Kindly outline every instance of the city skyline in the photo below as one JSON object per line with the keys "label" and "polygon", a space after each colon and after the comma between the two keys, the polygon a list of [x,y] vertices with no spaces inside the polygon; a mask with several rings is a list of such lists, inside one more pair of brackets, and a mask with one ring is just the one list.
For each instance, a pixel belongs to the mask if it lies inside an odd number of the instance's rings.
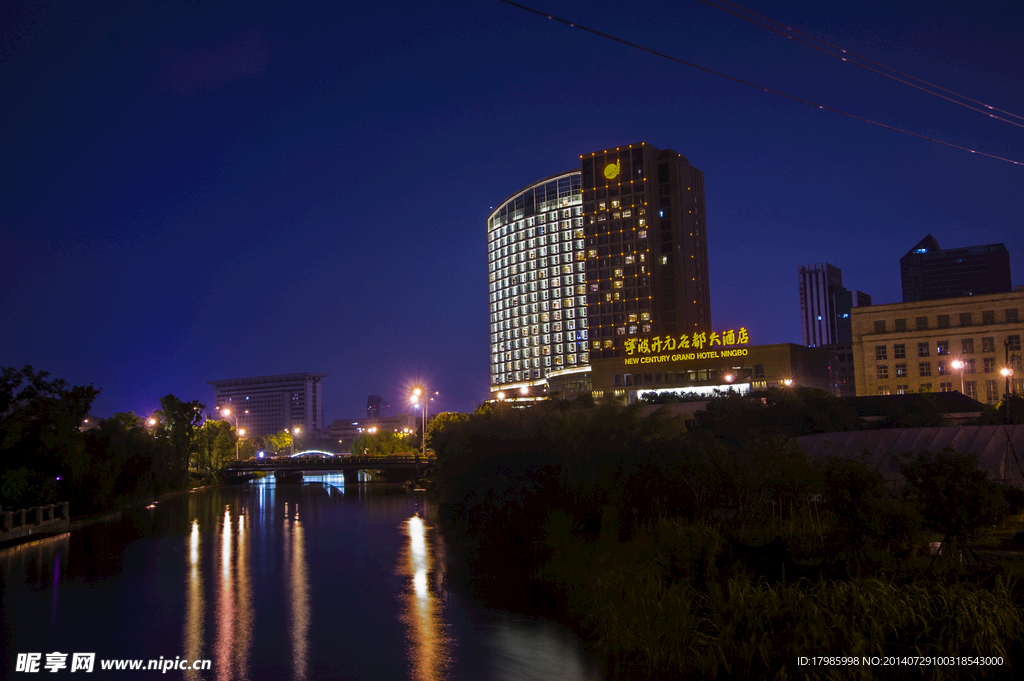
{"label": "city skyline", "polygon": [[[0,84],[15,104],[0,113],[7,131],[0,209],[0,248],[7,256],[0,280],[0,364],[33,366],[73,383],[101,387],[95,413],[153,411],[167,392],[213,405],[209,379],[312,371],[331,375],[324,385],[324,421],[365,413],[367,395],[382,394],[395,407],[415,382],[439,392],[439,409],[467,411],[489,395],[485,241],[480,226],[508,192],[569,167],[579,155],[640,141],[677,150],[704,172],[711,305],[716,327],[749,327],[753,343],[800,342],[799,303],[791,275],[800,264],[830,262],[878,305],[901,301],[899,259],[927,233],[946,246],[1005,243],[1014,284],[1024,283],[1019,208],[1024,168],[882,129],[773,96],[550,21],[496,1],[430,8],[385,2],[353,9],[326,5],[281,12],[268,5],[101,8],[91,13],[61,4],[6,3],[0,23]],[[643,5],[555,0],[538,8],[664,53],[834,108],[981,151],[1024,162],[1023,131],[851,67],[696,2]],[[1021,6],[831,7],[795,2],[749,4],[756,11],[901,70],[1017,114],[1024,113],[1024,96],[1015,85],[1024,56]]]}

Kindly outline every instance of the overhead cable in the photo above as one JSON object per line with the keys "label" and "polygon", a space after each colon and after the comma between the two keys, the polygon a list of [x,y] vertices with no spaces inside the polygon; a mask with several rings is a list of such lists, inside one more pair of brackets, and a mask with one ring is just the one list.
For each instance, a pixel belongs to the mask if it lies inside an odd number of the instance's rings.
{"label": "overhead cable", "polygon": [[[991,112],[997,111],[1024,122],[1024,117],[1000,109],[897,70],[792,28],[784,24],[725,0],[700,0],[700,2],[736,17],[848,63],[963,107],[979,112],[991,118],[1024,128],[1024,123],[1006,118]],[[769,25],[745,15],[741,11],[775,25]],[[819,45],[797,38],[793,34],[805,37]],[[927,89],[933,88],[952,95],[952,97]],[[736,8],[739,12],[720,6],[725,5]],[[861,60],[868,63],[860,63],[855,60]],[[975,106],[966,102],[980,105]]]}
{"label": "overhead cable", "polygon": [[566,25],[659,57],[678,63],[751,87],[824,110],[890,130],[945,146],[1024,167],[1023,162],[977,150],[910,131],[830,107],[763,86],[687,61],[579,24],[509,0],[499,0],[504,3]]}

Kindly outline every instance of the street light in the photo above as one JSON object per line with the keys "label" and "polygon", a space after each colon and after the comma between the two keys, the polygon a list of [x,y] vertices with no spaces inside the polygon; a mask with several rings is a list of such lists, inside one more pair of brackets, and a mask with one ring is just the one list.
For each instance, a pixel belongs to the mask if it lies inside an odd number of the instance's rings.
{"label": "street light", "polygon": [[954,360],[951,364],[953,368],[959,371],[961,375],[961,394],[965,394],[964,383],[964,373],[965,361],[959,360]]}
{"label": "street light", "polygon": [[285,432],[287,432],[291,435],[290,440],[290,444],[291,450],[290,452],[291,456],[294,456],[295,451],[295,440],[297,435],[301,432],[301,427],[295,426],[290,430],[285,428]]}
{"label": "street light", "polygon": [[239,460],[239,436],[244,434],[244,430],[240,431],[238,426],[238,422],[237,415],[232,413],[231,408],[224,408],[221,412],[221,416],[233,416],[235,421],[236,439],[236,461]]}
{"label": "street light", "polygon": [[1004,377],[1006,382],[1006,386],[1004,400],[1006,404],[1006,417],[1005,421],[1008,425],[1010,422],[1010,381],[1014,373],[1012,368],[1006,365],[1000,372]]}
{"label": "street light", "polygon": [[[414,387],[410,396],[410,400],[414,407],[418,406],[419,401],[421,396],[423,396],[422,413],[422,456],[426,459],[426,427],[428,415],[428,403],[431,398],[425,394],[423,389],[419,387]],[[436,391],[434,394],[438,394]]]}

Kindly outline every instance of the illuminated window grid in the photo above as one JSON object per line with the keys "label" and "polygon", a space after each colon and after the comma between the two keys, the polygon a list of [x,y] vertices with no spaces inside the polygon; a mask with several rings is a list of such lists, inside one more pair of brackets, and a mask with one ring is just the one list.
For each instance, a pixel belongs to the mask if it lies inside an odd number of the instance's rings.
{"label": "illuminated window grid", "polygon": [[[575,171],[546,179],[525,189],[494,211],[488,220],[488,253],[490,292],[491,384],[497,388],[508,384],[544,379],[550,371],[587,364],[586,280],[580,172]],[[527,214],[527,197],[532,192],[533,213]]]}
{"label": "illuminated window grid", "polygon": [[[613,220],[621,219],[619,230],[619,253],[612,253],[610,238],[607,245],[609,249],[608,260],[616,256],[621,258],[623,262],[622,267],[633,266],[633,273],[622,277],[612,276],[609,289],[602,291],[600,285],[602,281],[600,277],[593,280],[601,297],[600,314],[604,314],[603,303],[623,302],[633,299],[624,295],[628,291],[637,289],[640,285],[640,277],[649,273],[641,271],[641,267],[646,268],[650,260],[650,246],[638,251],[635,246],[638,240],[647,238],[647,226],[646,210],[638,210],[648,206],[645,195],[645,176],[635,181],[633,172],[635,169],[630,161],[631,176],[628,182],[619,182],[615,185],[619,191],[619,199],[613,199],[609,196],[604,199],[596,199],[596,189],[613,186],[600,180],[598,169],[594,169],[594,185],[587,188],[595,192],[595,219],[593,223],[583,220],[588,224],[608,224],[608,218],[601,219],[602,213],[611,215]],[[628,328],[633,329],[631,336],[636,334],[635,327],[616,323],[613,316],[613,322],[609,325],[597,322],[598,331],[591,345],[593,349],[600,348],[604,325],[616,330],[611,331],[612,336],[619,344],[623,340]],[[640,144],[590,153],[591,157],[606,156],[606,165],[610,163],[609,154],[625,152],[630,153],[633,149],[644,147]],[[629,213],[621,203],[622,199],[621,189],[624,184],[631,185]],[[599,245],[596,241],[593,252],[586,255],[589,260],[596,260],[598,271],[600,271]],[[635,245],[628,251],[622,244],[626,243],[627,232],[632,232],[629,242]],[[613,231],[603,232],[599,226],[597,234],[606,233],[610,237]],[[645,255],[643,266],[639,261],[641,252]],[[626,263],[627,256],[633,256],[633,262]],[[621,210],[621,215],[615,215],[615,210]],[[647,301],[653,300],[653,296],[647,295]],[[614,270],[616,266],[612,265],[607,269]],[[616,159],[621,163],[621,156]],[[613,310],[610,314],[616,314]]]}

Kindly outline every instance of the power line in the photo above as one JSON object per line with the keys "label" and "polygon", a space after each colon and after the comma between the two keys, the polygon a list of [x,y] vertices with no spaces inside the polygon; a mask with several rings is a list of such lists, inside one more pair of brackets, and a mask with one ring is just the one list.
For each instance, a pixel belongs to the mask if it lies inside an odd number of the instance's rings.
{"label": "power line", "polygon": [[1018,161],[937,139],[823,105],[769,88],[690,62],[579,24],[509,0],[500,0],[504,3],[566,25],[659,57],[678,63],[751,87],[824,110],[890,130],[952,148],[1020,166],[1024,166],[1024,162]]}
{"label": "power line", "polygon": [[[1024,121],[1024,117],[995,107],[915,77],[854,53],[745,8],[725,0],[716,0],[740,11],[734,11],[720,5],[714,0],[700,0],[702,3],[792,40],[835,58],[947,101],[983,114],[991,118],[1024,128],[1024,124],[992,113],[994,110]],[[796,37],[792,34],[803,36],[828,48],[822,47]],[[768,25],[749,16],[744,16],[741,11],[775,25]],[[929,86],[954,96],[950,97],[928,89]],[[973,106],[967,102],[977,104],[984,108]],[[867,62],[867,64],[858,63],[857,59]],[[957,101],[956,97],[967,101]],[[903,78],[909,79],[917,83],[911,82]],[[928,87],[916,84],[920,83]]]}

